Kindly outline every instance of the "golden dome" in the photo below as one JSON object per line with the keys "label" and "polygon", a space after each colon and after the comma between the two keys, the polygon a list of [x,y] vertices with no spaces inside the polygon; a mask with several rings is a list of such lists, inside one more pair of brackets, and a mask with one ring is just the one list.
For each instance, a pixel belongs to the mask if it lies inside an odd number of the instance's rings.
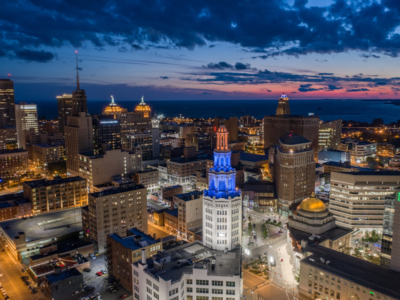
{"label": "golden dome", "polygon": [[302,201],[299,206],[300,209],[305,211],[312,212],[322,212],[326,210],[327,209],[325,205],[321,200],[314,197],[314,193],[310,198],[307,198]]}
{"label": "golden dome", "polygon": [[135,108],[135,112],[143,111],[147,112],[151,112],[151,110],[150,106],[145,103],[144,101],[144,97],[142,96],[140,104]]}
{"label": "golden dome", "polygon": [[103,113],[106,114],[113,114],[118,113],[127,112],[127,109],[121,107],[117,105],[114,101],[114,97],[112,96],[111,95],[112,102],[104,109]]}

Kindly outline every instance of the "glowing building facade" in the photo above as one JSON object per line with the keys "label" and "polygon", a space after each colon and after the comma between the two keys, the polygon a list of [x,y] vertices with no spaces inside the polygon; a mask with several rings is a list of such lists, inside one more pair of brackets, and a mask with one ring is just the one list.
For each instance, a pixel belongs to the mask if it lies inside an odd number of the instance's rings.
{"label": "glowing building facade", "polygon": [[121,107],[114,102],[114,98],[115,97],[111,96],[112,101],[111,102],[108,106],[104,109],[103,114],[108,115],[114,115],[114,118],[116,118],[122,113],[128,112],[127,111],[127,109]]}
{"label": "glowing building facade", "polygon": [[143,112],[143,117],[146,118],[150,118],[151,116],[151,110],[150,106],[145,103],[144,101],[144,97],[142,96],[140,104],[135,108],[135,112]]}
{"label": "glowing building facade", "polygon": [[231,152],[228,146],[228,132],[223,122],[218,129],[217,134],[217,145],[214,154],[214,166],[209,171],[209,189],[204,191],[203,204],[203,244],[208,247],[218,250],[230,250],[241,244],[242,220],[242,208],[241,191],[235,188],[236,171],[231,166]]}

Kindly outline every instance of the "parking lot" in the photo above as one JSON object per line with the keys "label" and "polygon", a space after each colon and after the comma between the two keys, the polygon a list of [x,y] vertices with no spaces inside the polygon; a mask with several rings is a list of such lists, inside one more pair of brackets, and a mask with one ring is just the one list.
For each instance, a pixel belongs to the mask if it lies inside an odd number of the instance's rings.
{"label": "parking lot", "polygon": [[84,281],[89,285],[96,287],[94,290],[81,295],[78,299],[79,299],[87,294],[89,295],[99,293],[104,300],[117,300],[120,296],[124,294],[130,295],[125,299],[129,300],[133,299],[132,294],[119,284],[115,285],[118,291],[112,294],[106,288],[112,284],[108,282],[108,274],[100,276],[96,275],[96,273],[102,270],[107,270],[105,264],[104,255],[97,255],[95,260],[88,258],[90,260],[91,272],[83,272]]}

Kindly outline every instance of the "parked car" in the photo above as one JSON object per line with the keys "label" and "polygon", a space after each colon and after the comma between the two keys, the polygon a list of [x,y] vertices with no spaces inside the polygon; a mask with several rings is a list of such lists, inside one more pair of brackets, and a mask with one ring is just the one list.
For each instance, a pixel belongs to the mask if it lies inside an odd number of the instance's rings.
{"label": "parked car", "polygon": [[107,271],[103,269],[100,271],[104,274],[107,274]]}
{"label": "parked car", "polygon": [[98,276],[102,276],[104,274],[100,271],[98,272],[96,272],[97,277]]}
{"label": "parked car", "polygon": [[116,293],[118,290],[119,289],[115,289],[111,291],[112,294]]}
{"label": "parked car", "polygon": [[91,269],[89,268],[84,268],[83,271],[87,272],[91,272]]}
{"label": "parked car", "polygon": [[84,287],[85,292],[86,291],[90,291],[95,289],[95,287],[93,286],[89,286],[91,285]]}
{"label": "parked car", "polygon": [[117,299],[120,300],[124,299],[128,297],[128,294],[124,294],[122,295]]}

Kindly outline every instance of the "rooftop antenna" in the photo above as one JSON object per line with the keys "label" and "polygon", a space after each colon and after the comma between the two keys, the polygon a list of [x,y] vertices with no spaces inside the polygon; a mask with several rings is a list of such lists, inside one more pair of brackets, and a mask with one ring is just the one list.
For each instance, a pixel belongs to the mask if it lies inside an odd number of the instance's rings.
{"label": "rooftop antenna", "polygon": [[77,90],[80,90],[79,78],[79,74],[78,61],[78,52],[77,50],[75,51],[76,55],[76,64],[77,76],[77,80],[76,78],[77,82]]}
{"label": "rooftop antenna", "polygon": [[11,74],[8,74],[9,79],[11,79]]}

